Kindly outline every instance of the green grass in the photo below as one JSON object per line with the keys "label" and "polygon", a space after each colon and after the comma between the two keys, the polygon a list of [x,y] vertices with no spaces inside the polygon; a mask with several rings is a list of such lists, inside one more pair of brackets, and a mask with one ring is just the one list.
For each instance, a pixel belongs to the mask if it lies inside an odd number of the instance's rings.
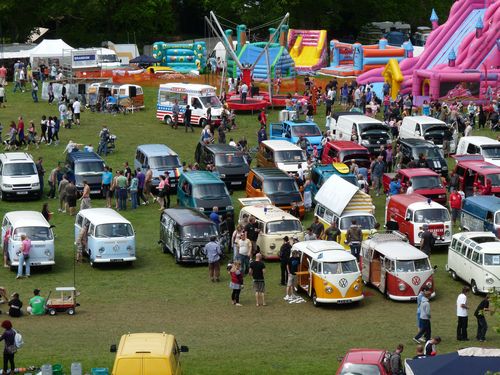
{"label": "green grass", "polygon": [[[267,263],[267,308],[255,308],[249,280],[241,298],[242,308],[231,306],[228,278],[224,272],[222,283],[210,283],[206,267],[186,267],[175,265],[171,256],[162,253],[157,241],[159,237],[159,213],[157,205],[123,213],[133,224],[137,233],[137,262],[131,267],[105,267],[93,269],[86,263],[77,265],[75,271],[77,288],[82,292],[79,302],[81,306],[73,317],[67,315],[13,318],[15,327],[22,331],[26,343],[16,356],[18,366],[40,365],[44,363],[62,363],[68,372],[71,362],[80,361],[88,372],[91,367],[112,367],[114,355],[109,352],[109,345],[118,342],[121,335],[128,332],[166,332],[175,334],[179,342],[190,347],[190,352],[182,356],[185,374],[333,374],[338,365],[337,361],[351,346],[393,349],[400,342],[407,345],[404,355],[413,356],[415,346],[411,340],[415,333],[415,304],[389,301],[373,288],[366,288],[367,296],[359,305],[314,307],[309,299],[305,304],[290,305],[283,302],[284,290],[279,285],[279,264]],[[115,169],[121,168],[125,161],[133,162],[135,147],[142,143],[165,143],[178,152],[182,161],[192,162],[199,129],[193,134],[167,128],[155,119],[156,88],[145,88],[146,110],[125,116],[83,112],[81,128],[61,129],[61,146],[44,146],[30,151],[35,159],[43,155],[47,172],[64,159],[63,150],[68,140],[97,145],[99,130],[104,123],[118,136],[116,152],[106,158],[107,163]],[[15,274],[7,269],[0,269],[1,284],[11,292],[18,291],[26,305],[34,287],[40,288],[45,295],[56,287],[73,285],[73,218],[57,213],[57,200],[50,200],[56,236],[56,265],[52,272],[34,271],[30,279],[15,280]],[[455,339],[455,300],[463,284],[453,281],[445,271],[446,253],[444,249],[432,255],[432,262],[439,267],[436,274],[437,298],[431,303],[433,333],[441,335],[443,340],[438,349],[441,353],[455,350],[462,346]],[[27,123],[31,118],[38,124],[42,115],[55,115],[57,108],[44,102],[33,104],[29,93],[11,93],[9,86],[7,109],[0,108],[0,121],[4,126],[4,138],[8,122],[22,115]],[[227,138],[245,135],[254,146],[258,128],[255,114],[237,115],[238,130],[228,134]],[[44,201],[26,202],[0,202],[0,216],[9,211],[25,209],[40,210]],[[500,347],[500,338],[490,328],[487,346]],[[377,218],[383,223],[384,197],[376,198]],[[476,322],[472,316],[468,335],[475,337]],[[473,308],[480,302],[480,297],[470,296],[470,303]],[[93,207],[103,207],[103,200],[93,200]],[[324,127],[323,107],[317,123]],[[276,120],[279,112],[274,110],[269,118]],[[233,200],[244,195],[243,191],[234,193]],[[311,213],[305,220],[311,221]]]}

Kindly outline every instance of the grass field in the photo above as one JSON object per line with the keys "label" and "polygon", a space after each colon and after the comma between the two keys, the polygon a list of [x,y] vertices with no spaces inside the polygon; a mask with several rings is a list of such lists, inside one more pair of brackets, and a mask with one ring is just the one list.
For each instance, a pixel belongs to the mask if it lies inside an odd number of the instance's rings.
{"label": "grass field", "polygon": [[[123,213],[132,223],[137,233],[137,260],[132,267],[104,267],[92,269],[88,263],[73,265],[73,218],[57,212],[57,200],[50,200],[56,236],[56,265],[52,271],[34,271],[30,279],[15,280],[15,273],[0,268],[0,282],[9,292],[18,291],[25,305],[36,287],[46,296],[55,286],[72,286],[75,271],[77,288],[81,291],[80,306],[75,316],[61,315],[14,319],[14,326],[22,331],[26,343],[16,356],[18,366],[62,363],[68,372],[71,362],[80,361],[88,372],[91,367],[112,367],[114,355],[109,352],[109,345],[118,342],[121,335],[128,332],[166,332],[176,334],[179,343],[190,347],[190,352],[182,356],[185,374],[333,374],[338,366],[338,360],[350,347],[393,348],[400,342],[406,345],[404,356],[414,356],[415,346],[411,340],[415,333],[415,304],[389,301],[373,288],[365,288],[366,298],[359,305],[314,307],[311,302],[289,305],[283,301],[284,291],[279,284],[279,264],[268,262],[266,280],[268,306],[256,308],[249,280],[241,300],[243,307],[238,308],[231,305],[228,277],[224,272],[222,283],[210,283],[206,267],[187,267],[175,265],[173,257],[163,254],[157,242],[159,235],[159,206],[142,206],[136,211],[129,210]],[[44,145],[30,151],[34,158],[44,156],[47,175],[57,162],[64,160],[63,150],[69,139],[81,143],[92,143],[97,148],[99,130],[104,123],[118,136],[116,152],[106,158],[106,162],[115,169],[121,168],[125,160],[133,164],[136,145],[144,143],[165,143],[178,152],[182,161],[192,162],[199,129],[193,134],[168,128],[155,119],[156,88],[145,88],[146,110],[135,114],[113,116],[108,114],[83,112],[81,128],[60,129],[61,144],[57,147]],[[452,280],[445,271],[446,253],[444,248],[432,256],[432,262],[439,266],[436,275],[437,297],[431,303],[433,333],[443,337],[439,352],[452,351],[462,346],[455,338],[455,300],[463,284]],[[7,108],[0,108],[0,119],[6,136],[8,123],[22,114],[26,124],[32,119],[38,124],[42,115],[56,115],[57,107],[43,102],[33,103],[29,92],[12,94],[9,86]],[[246,135],[251,145],[255,145],[257,127],[256,114],[237,116],[238,129],[228,134],[227,139]],[[44,201],[0,202],[1,217],[8,211],[25,209],[40,210]],[[485,346],[500,347],[500,337],[490,328]],[[383,223],[384,201],[383,197],[376,199],[377,219]],[[470,318],[469,337],[475,337],[476,319]],[[470,304],[474,309],[481,299],[470,295]],[[317,119],[320,126],[324,126],[323,107]],[[103,200],[92,200],[93,207],[103,207]],[[270,114],[271,120],[277,120],[278,110]],[[243,196],[244,192],[235,192],[233,199]],[[480,344],[471,340],[471,346]]]}

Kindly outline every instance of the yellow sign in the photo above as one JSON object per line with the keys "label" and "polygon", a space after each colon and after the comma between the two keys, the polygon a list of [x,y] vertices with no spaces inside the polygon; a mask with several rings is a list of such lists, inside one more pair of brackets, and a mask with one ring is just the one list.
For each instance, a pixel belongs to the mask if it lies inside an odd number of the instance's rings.
{"label": "yellow sign", "polygon": [[337,171],[338,173],[343,174],[348,174],[350,171],[349,167],[346,164],[338,162],[333,162],[332,165]]}

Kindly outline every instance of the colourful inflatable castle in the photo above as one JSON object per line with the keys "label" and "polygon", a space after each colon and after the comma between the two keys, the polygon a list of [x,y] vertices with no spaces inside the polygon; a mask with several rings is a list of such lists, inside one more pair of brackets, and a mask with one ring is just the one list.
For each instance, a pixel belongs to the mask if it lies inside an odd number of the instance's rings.
{"label": "colourful inflatable castle", "polygon": [[405,42],[402,47],[396,47],[388,45],[387,39],[380,39],[378,44],[372,45],[363,45],[359,43],[350,44],[346,43],[342,43],[337,40],[330,41],[330,66],[321,69],[321,73],[326,75],[347,76],[356,76],[373,69],[379,68],[385,66],[391,58],[400,61],[413,55],[413,47],[410,42]]}
{"label": "colourful inflatable castle", "polygon": [[411,92],[419,105],[424,99],[435,98],[465,98],[485,100],[499,92],[500,83],[500,0],[458,0],[453,4],[447,21],[439,27],[437,16],[434,11],[431,18],[433,29],[426,42],[424,51],[420,56],[407,59],[399,64],[394,64],[383,69],[372,70],[358,77],[358,83],[364,84],[384,81],[383,74],[387,77],[392,76],[400,76],[400,93],[405,94]]}
{"label": "colourful inflatable castle", "polygon": [[[268,80],[268,69],[270,74],[270,79],[280,78],[284,79],[296,77],[295,63],[286,49],[286,36],[289,26],[283,25],[279,33],[276,33],[276,37],[272,40],[267,53],[262,53],[264,48],[268,42],[247,43],[246,32],[246,25],[237,25],[237,42],[235,52],[238,58],[243,66],[250,66],[257,62],[252,72],[252,76],[255,81],[264,81]],[[237,78],[241,73],[236,63],[229,57],[227,67],[228,77]],[[225,30],[226,36],[232,45],[232,30]],[[269,31],[271,38],[275,33],[276,29],[270,27]]]}
{"label": "colourful inflatable castle", "polygon": [[318,70],[327,65],[328,61],[327,38],[327,30],[310,30],[290,29],[288,33],[288,39],[287,43],[290,54],[295,63],[295,69],[300,74],[307,74]]}
{"label": "colourful inflatable castle", "polygon": [[187,73],[194,70],[200,71],[204,69],[206,65],[207,51],[205,41],[197,41],[193,43],[184,44],[166,43],[162,41],[153,43],[153,57],[161,60],[160,66],[169,67],[178,72],[183,73]]}

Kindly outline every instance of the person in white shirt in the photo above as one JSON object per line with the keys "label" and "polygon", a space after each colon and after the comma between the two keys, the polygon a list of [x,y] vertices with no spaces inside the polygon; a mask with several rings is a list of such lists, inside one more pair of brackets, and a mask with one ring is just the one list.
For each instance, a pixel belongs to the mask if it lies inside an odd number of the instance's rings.
{"label": "person in white shirt", "polygon": [[408,181],[407,185],[408,185],[406,190],[406,194],[410,194],[414,193],[414,189],[412,185],[411,181]]}
{"label": "person in white shirt", "polygon": [[243,82],[240,88],[241,97],[240,102],[245,105],[248,92],[248,85],[244,82]]}
{"label": "person in white shirt", "polygon": [[73,110],[75,122],[79,127],[80,124],[81,104],[76,96],[73,104]]}
{"label": "person in white shirt", "polygon": [[464,131],[464,136],[471,136],[472,134],[473,128],[470,121],[469,122],[468,120],[467,125]]}
{"label": "person in white shirt", "polygon": [[467,336],[468,314],[468,310],[469,308],[467,302],[467,295],[470,289],[466,285],[462,289],[462,293],[458,297],[456,303],[458,323],[457,321],[457,341],[469,341]]}

